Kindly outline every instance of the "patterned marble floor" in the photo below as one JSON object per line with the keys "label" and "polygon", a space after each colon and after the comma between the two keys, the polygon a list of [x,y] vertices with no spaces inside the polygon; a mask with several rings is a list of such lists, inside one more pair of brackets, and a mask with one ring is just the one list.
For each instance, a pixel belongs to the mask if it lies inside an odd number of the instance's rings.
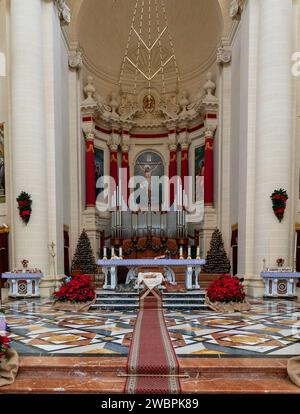
{"label": "patterned marble floor", "polygon": [[[213,312],[182,311],[165,313],[166,321],[177,355],[181,357],[280,357],[296,355],[300,355],[300,303],[285,301],[253,302],[250,312],[235,313],[226,315]],[[79,313],[54,310],[48,303],[35,301],[11,301],[4,306],[12,344],[19,353],[25,355],[55,355],[78,356],[83,355],[106,356],[127,356],[136,317],[136,312],[99,312]]]}

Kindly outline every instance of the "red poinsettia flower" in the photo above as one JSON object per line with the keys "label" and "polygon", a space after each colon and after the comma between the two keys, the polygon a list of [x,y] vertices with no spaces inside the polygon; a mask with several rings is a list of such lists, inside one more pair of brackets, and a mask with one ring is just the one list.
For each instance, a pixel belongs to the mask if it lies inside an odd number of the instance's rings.
{"label": "red poinsettia flower", "polygon": [[0,359],[7,356],[7,352],[9,348],[9,338],[6,336],[1,336],[0,334]]}
{"label": "red poinsettia flower", "polygon": [[88,275],[81,275],[79,274],[73,277],[72,277],[70,281],[64,283],[58,291],[53,293],[54,300],[63,302],[66,301],[70,301],[75,303],[86,302],[93,300],[95,296],[95,290],[92,284],[92,278]]}
{"label": "red poinsettia flower", "polygon": [[237,277],[233,277],[229,275],[222,275],[219,279],[213,282],[211,286],[207,291],[207,296],[211,302],[226,302],[224,303],[233,302],[243,302],[246,296],[243,285]]}

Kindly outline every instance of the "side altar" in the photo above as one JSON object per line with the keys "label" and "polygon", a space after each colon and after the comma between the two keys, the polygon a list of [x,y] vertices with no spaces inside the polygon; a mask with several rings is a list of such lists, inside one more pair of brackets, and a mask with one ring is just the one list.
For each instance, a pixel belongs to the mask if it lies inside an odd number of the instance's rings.
{"label": "side altar", "polygon": [[45,275],[41,273],[19,272],[8,272],[2,274],[2,278],[7,280],[9,287],[9,297],[16,298],[35,298],[40,297],[40,289],[39,291],[40,280]]}
{"label": "side altar", "polygon": [[264,297],[269,298],[297,298],[296,287],[297,283],[300,278],[300,273],[292,270],[294,269],[287,267],[285,268],[281,267],[276,268],[267,268],[260,274],[264,281],[265,290],[264,293]]}
{"label": "side altar", "polygon": [[185,267],[185,285],[187,290],[196,290],[200,289],[198,277],[202,267],[205,263],[205,259],[123,259],[112,259],[110,260],[102,259],[98,261],[98,265],[102,267],[103,272],[105,276],[105,282],[102,289],[108,289],[112,290],[116,289],[118,282],[118,267],[123,266],[127,267],[129,269],[126,280],[126,284],[132,280],[136,280],[138,277],[139,269],[156,268],[163,268],[164,272],[163,271],[164,279],[172,283],[176,283],[174,271],[173,271],[172,267],[178,266]]}

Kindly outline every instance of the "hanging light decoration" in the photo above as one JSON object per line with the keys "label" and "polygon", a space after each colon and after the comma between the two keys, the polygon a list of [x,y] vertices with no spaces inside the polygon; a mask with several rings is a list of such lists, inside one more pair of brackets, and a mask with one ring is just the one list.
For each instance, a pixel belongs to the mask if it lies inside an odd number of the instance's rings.
{"label": "hanging light decoration", "polygon": [[138,85],[147,87],[149,95],[144,98],[149,101],[144,103],[150,110],[152,97],[151,92],[154,82],[156,87],[160,89],[162,96],[166,94],[166,83],[170,84],[172,92],[178,92],[179,83],[180,81],[179,70],[175,52],[173,39],[169,27],[165,4],[165,0],[136,0],[124,57],[122,63],[120,72],[119,85],[121,94],[126,84],[133,96],[136,96]]}

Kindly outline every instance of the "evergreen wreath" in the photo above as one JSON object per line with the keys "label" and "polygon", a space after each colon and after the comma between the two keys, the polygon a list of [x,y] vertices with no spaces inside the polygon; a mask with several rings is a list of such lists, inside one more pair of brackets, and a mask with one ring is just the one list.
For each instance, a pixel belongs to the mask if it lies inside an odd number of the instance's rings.
{"label": "evergreen wreath", "polygon": [[24,191],[22,191],[16,200],[18,204],[19,214],[19,215],[23,222],[27,225],[30,219],[32,211],[32,206],[31,208],[32,202],[31,195]]}
{"label": "evergreen wreath", "polygon": [[287,191],[281,188],[278,190],[274,190],[274,191],[270,197],[272,201],[272,207],[275,215],[279,221],[280,222],[282,221],[286,207],[286,201],[288,200],[288,196]]}

